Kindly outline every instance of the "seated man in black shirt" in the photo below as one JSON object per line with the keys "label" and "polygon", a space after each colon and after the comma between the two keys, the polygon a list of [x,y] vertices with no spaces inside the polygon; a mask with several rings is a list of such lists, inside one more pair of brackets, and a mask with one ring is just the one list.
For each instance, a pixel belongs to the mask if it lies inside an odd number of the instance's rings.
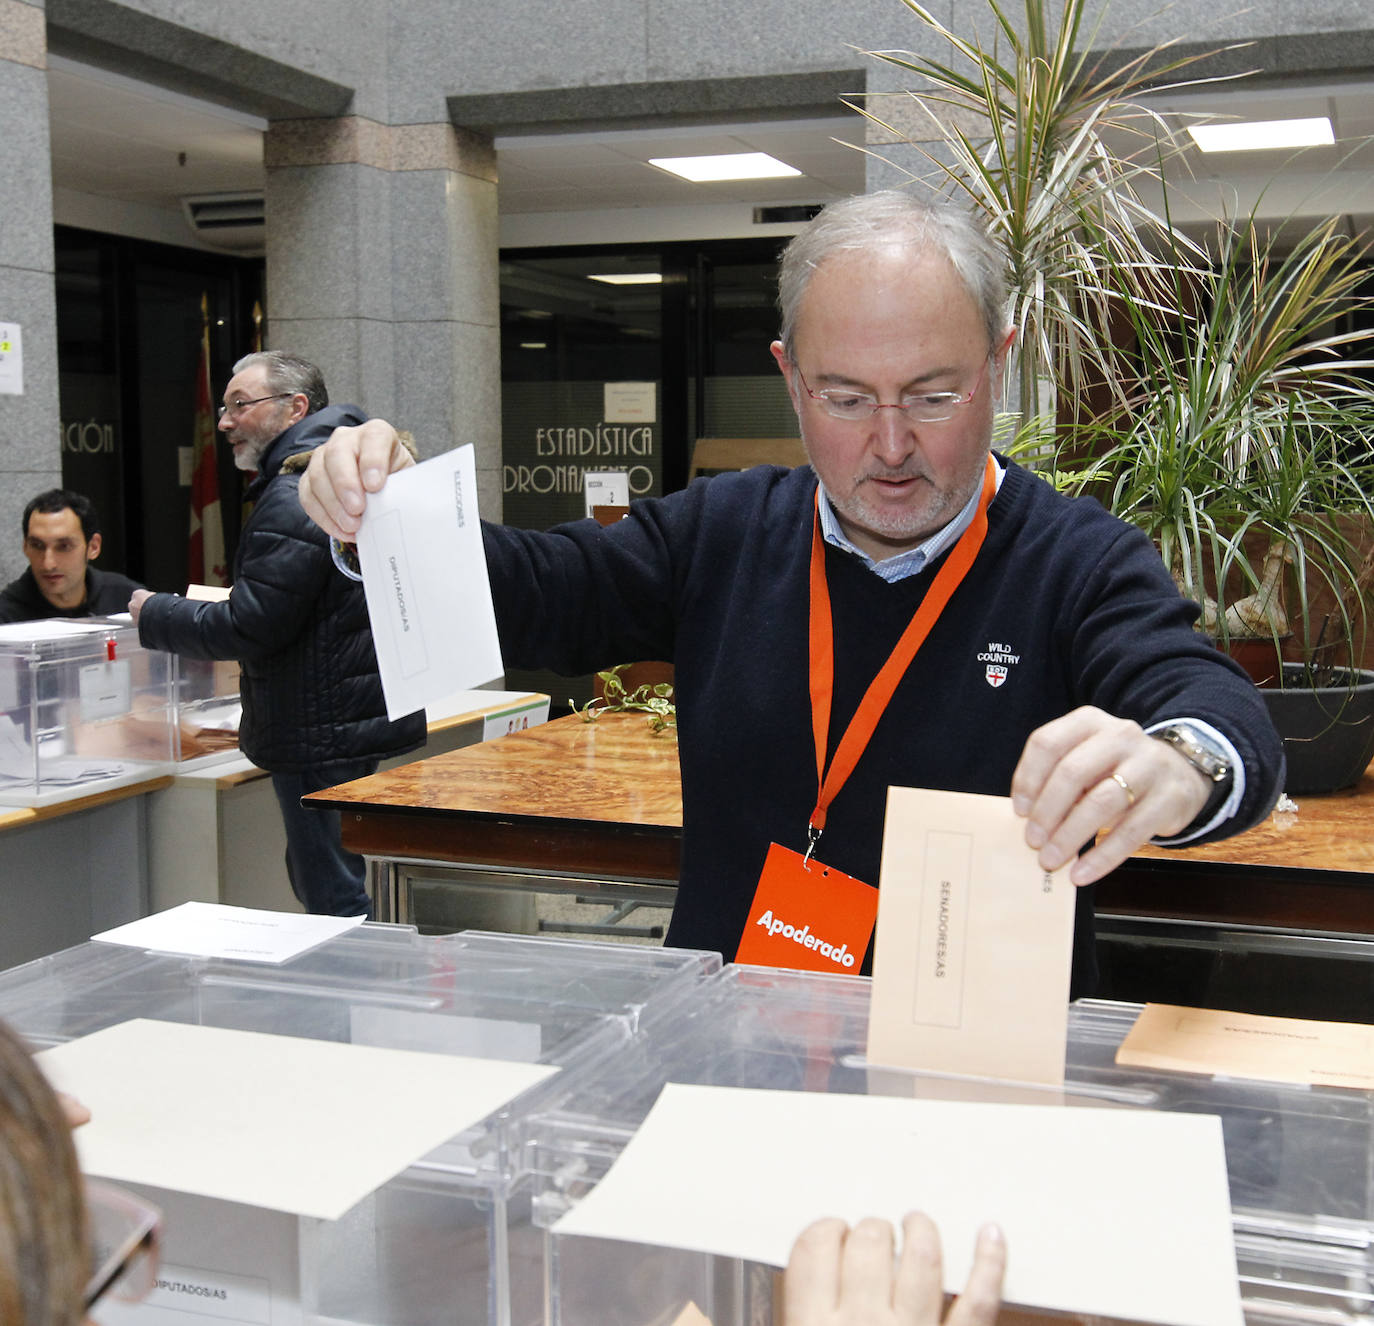
{"label": "seated man in black shirt", "polygon": [[58,617],[102,616],[125,611],[137,583],[119,574],[99,571],[90,566],[101,550],[101,536],[95,506],[80,493],[53,488],[31,499],[23,512],[24,551],[31,567],[0,592],[0,624]]}

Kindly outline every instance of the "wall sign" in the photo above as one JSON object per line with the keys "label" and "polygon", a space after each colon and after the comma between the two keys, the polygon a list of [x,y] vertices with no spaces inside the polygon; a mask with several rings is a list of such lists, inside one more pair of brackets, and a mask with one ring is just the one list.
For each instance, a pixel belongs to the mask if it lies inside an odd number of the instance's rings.
{"label": "wall sign", "polygon": [[22,333],[19,325],[0,321],[0,394],[23,395],[23,374]]}

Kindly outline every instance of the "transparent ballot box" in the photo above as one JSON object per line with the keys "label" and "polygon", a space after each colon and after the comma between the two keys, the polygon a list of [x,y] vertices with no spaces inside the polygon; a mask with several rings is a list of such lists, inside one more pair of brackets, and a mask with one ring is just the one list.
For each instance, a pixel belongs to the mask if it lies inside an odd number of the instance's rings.
{"label": "transparent ballot box", "polygon": [[176,712],[174,758],[184,762],[208,756],[237,754],[241,709],[239,690],[239,664],[233,660],[202,660],[173,655],[174,681],[173,692]]}
{"label": "transparent ballot box", "polygon": [[[137,1018],[390,1048],[554,1065],[561,1070],[411,1165],[333,1221],[298,1216],[148,1186],[137,1190],[165,1211],[160,1285],[144,1305],[101,1307],[97,1321],[201,1324],[206,1315],[267,1326],[328,1321],[393,1326],[536,1320],[541,1311],[543,1237],[530,1218],[528,1176],[516,1168],[513,1144],[524,1110],[552,1103],[586,1076],[609,1078],[649,1012],[686,1000],[720,965],[718,955],[688,951],[475,933],[423,938],[407,927],[366,924],[280,966],[172,956],[100,943],[86,943],[0,974],[0,1014],[39,1050]],[[347,1099],[304,1103],[300,1116],[280,1119],[287,1139],[311,1129],[311,1110],[350,1110]],[[408,1108],[400,1092],[386,1117],[357,1117],[358,1136],[395,1127]]]}
{"label": "transparent ballot box", "polygon": [[[1180,1111],[1221,1116],[1242,1298],[1249,1323],[1366,1323],[1374,1319],[1374,1176],[1371,1172],[1371,1094],[1361,1091],[1219,1079],[1200,1075],[1118,1067],[1113,1059],[1140,1006],[1081,1000],[1071,1008],[1065,1091],[870,1067],[865,1060],[869,986],[864,978],[786,972],[730,965],[686,1003],[645,1019],[643,1033],[617,1062],[615,1079],[599,1081],[522,1120],[522,1137],[534,1175],[533,1219],[545,1230],[547,1326],[641,1326],[647,1322],[673,1323],[688,1304],[695,1304],[715,1326],[746,1326],[773,1321],[780,1277],[772,1266],[655,1245],[552,1233],[552,1227],[602,1180],[667,1083],[1030,1104]],[[1017,1308],[1002,1320],[1088,1321],[1082,1316]]]}
{"label": "transparent ballot box", "polygon": [[174,714],[174,659],[167,653],[143,650],[132,624],[98,618],[69,621],[58,619],[0,626],[0,803],[28,805],[62,797],[91,786],[110,786],[115,779],[127,782],[146,776],[150,766],[174,759],[177,742]]}

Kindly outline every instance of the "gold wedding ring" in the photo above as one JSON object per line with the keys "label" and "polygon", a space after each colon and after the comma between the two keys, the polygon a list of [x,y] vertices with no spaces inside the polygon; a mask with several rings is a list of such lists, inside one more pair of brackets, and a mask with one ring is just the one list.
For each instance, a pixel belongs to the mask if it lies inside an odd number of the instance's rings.
{"label": "gold wedding ring", "polygon": [[1123,776],[1118,772],[1113,772],[1110,776],[1110,780],[1116,783],[1125,793],[1128,800],[1128,810],[1135,805],[1136,798],[1130,786]]}

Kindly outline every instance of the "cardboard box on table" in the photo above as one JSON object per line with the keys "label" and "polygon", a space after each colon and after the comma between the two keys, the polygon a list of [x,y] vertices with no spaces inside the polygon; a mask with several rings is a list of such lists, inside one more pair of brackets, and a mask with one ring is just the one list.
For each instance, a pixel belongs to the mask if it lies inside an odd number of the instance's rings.
{"label": "cardboard box on table", "polygon": [[[617,1062],[614,1082],[595,1082],[589,1094],[569,1093],[549,1109],[526,1112],[519,1129],[535,1176],[534,1218],[547,1230],[596,1187],[669,1082],[730,1087],[1171,1111],[1221,1116],[1242,1298],[1248,1323],[1366,1323],[1374,1306],[1374,1127],[1374,1095],[1363,1091],[1234,1080],[1116,1066],[1114,1053],[1140,1011],[1133,1005],[1081,1000],[1070,1009],[1067,1080],[1064,1092],[870,1067],[865,1058],[870,984],[864,979],[729,965],[681,1004],[642,1019],[642,1034]],[[714,1326],[739,1326],[772,1320],[778,1277],[771,1266],[651,1245],[550,1233],[546,1247],[547,1326],[641,1326],[647,1322],[673,1323],[689,1302],[703,1310]],[[1008,1321],[1057,1317],[1018,1308]]]}
{"label": "cardboard box on table", "polygon": [[[510,1059],[557,1066],[564,1070],[415,1163],[333,1222],[155,1189],[142,1189],[167,1215],[161,1286],[145,1305],[102,1308],[98,1321],[202,1326],[205,1317],[275,1326],[304,1322],[400,1323],[536,1321],[542,1314],[542,1234],[529,1217],[530,1174],[518,1164],[512,1138],[523,1110],[573,1089],[584,1078],[614,1081],[616,1062],[634,1040],[645,1012],[683,1000],[720,965],[716,954],[475,933],[426,938],[403,926],[363,926],[280,966],[172,956],[93,942],[0,973],[0,1015],[41,1050],[136,1017],[392,1048]],[[394,1126],[390,1117],[358,1117],[358,1133]],[[310,1129],[309,1113],[280,1120],[285,1133]],[[348,1111],[347,1099],[311,1106]],[[395,1100],[396,1117],[404,1117],[406,1100]]]}

